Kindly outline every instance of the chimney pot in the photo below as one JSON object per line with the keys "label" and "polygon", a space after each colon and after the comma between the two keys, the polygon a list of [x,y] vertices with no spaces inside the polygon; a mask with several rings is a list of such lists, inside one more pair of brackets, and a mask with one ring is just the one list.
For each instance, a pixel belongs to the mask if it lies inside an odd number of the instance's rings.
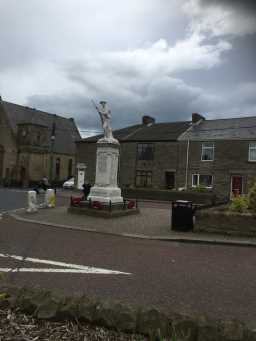
{"label": "chimney pot", "polygon": [[192,113],[192,123],[196,123],[201,120],[205,120],[205,118],[201,115],[197,113]]}
{"label": "chimney pot", "polygon": [[145,125],[151,125],[155,123],[155,118],[152,117],[147,115],[144,115],[142,118],[142,124]]}

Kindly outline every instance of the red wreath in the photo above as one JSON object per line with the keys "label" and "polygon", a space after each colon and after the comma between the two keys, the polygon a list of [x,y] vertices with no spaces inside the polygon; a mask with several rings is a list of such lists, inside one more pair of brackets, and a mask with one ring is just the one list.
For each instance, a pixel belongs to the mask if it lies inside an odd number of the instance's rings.
{"label": "red wreath", "polygon": [[71,196],[70,200],[71,198],[71,206],[78,206],[82,200],[82,198],[80,197],[73,197]]}
{"label": "red wreath", "polygon": [[93,201],[92,204],[92,206],[91,207],[95,209],[102,209],[103,207],[101,203],[102,202],[97,201]]}
{"label": "red wreath", "polygon": [[129,201],[128,205],[127,203],[127,208],[130,209],[134,208],[135,204],[135,202],[133,201]]}

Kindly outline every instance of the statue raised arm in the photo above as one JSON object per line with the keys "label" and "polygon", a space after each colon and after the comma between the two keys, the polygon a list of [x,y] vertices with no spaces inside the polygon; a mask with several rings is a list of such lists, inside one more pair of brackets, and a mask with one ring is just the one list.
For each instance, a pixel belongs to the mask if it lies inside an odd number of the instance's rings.
{"label": "statue raised arm", "polygon": [[101,101],[100,103],[100,107],[99,107],[94,104],[96,109],[97,110],[99,114],[101,119],[102,125],[104,132],[104,138],[107,139],[113,139],[112,131],[110,123],[111,117],[111,112],[107,107],[107,102],[105,101]]}

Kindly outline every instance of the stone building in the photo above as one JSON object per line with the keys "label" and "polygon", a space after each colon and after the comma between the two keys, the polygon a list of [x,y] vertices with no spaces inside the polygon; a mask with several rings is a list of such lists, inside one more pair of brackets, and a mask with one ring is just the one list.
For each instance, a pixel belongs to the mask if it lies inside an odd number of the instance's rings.
{"label": "stone building", "polygon": [[75,156],[76,154],[75,141],[81,138],[73,118],[68,119],[60,116],[51,114],[27,107],[3,101],[0,97],[0,183],[5,184],[21,184],[26,185],[40,180],[45,176],[55,182],[60,182],[67,179],[75,174]]}
{"label": "stone building", "polygon": [[[179,190],[202,190],[215,193],[219,200],[228,200],[233,192],[243,194],[247,193],[251,183],[256,177],[256,117],[248,117],[212,120],[207,120],[201,115],[194,113],[190,122],[155,123],[154,119],[144,116],[142,124],[137,125],[114,131],[113,134],[120,142],[119,185],[123,188],[135,188],[142,187]],[[96,159],[96,142],[100,136],[80,140],[77,144],[77,156],[78,162],[84,165],[86,182],[94,183]]]}
{"label": "stone building", "polygon": [[[168,189],[177,188],[177,172],[179,160],[178,161],[179,153],[178,152],[179,144],[177,140],[180,135],[188,129],[190,122],[155,123],[154,119],[148,116],[144,116],[141,124],[128,127],[113,132],[113,136],[119,140],[120,144],[119,184],[119,186],[128,188],[137,187],[170,188]],[[96,136],[80,140],[77,144],[77,160],[79,164],[83,164],[85,169],[85,180],[93,184],[95,177],[96,155],[96,143],[100,136]]]}
{"label": "stone building", "polygon": [[252,182],[256,177],[256,117],[246,117],[225,119],[209,120],[199,117],[198,123],[193,125],[190,129],[179,137],[180,145],[179,154],[179,168],[180,180],[190,188],[194,188],[201,186],[216,193],[218,198],[229,199],[232,193],[246,194]]}

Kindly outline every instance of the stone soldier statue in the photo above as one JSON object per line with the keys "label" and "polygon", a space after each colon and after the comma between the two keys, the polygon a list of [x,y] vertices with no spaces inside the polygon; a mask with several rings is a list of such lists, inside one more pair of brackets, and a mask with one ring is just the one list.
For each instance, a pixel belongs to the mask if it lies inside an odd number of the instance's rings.
{"label": "stone soldier statue", "polygon": [[107,102],[105,101],[101,101],[100,104],[101,106],[99,107],[94,104],[96,109],[97,110],[99,114],[101,119],[102,125],[104,132],[104,139],[108,140],[112,140],[114,139],[112,133],[111,125],[110,124],[111,116],[111,112],[107,107]]}

